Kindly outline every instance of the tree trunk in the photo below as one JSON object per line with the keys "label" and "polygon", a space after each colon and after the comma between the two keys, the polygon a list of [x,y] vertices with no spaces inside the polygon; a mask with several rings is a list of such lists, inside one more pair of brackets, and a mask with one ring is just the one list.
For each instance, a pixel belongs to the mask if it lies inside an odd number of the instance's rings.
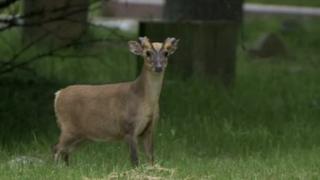
{"label": "tree trunk", "polygon": [[238,30],[241,23],[242,15],[242,0],[200,0],[196,1],[192,0],[168,0],[165,6],[164,15],[166,22],[142,22],[140,25],[140,35],[150,36],[152,40],[162,40],[168,36],[174,36],[181,39],[177,53],[170,59],[172,64],[169,65],[169,73],[182,72],[183,76],[188,77],[193,74],[198,76],[202,76],[222,81],[227,86],[232,84],[235,74],[236,49]]}
{"label": "tree trunk", "polygon": [[167,0],[165,5],[164,14],[164,18],[169,21],[194,20],[208,21],[217,20],[226,20],[238,22],[241,22],[242,16],[242,8],[243,0],[196,0],[198,1],[192,0]]}
{"label": "tree trunk", "polygon": [[238,25],[234,23],[221,21],[217,22],[210,21],[205,23],[193,21],[183,22],[178,23],[172,22],[140,22],[140,36],[148,36],[153,41],[162,41],[168,36],[180,39],[178,50],[170,59],[170,63],[168,67],[168,76],[181,76],[185,78],[189,77],[193,74],[204,78],[209,77],[222,82],[223,84],[228,85],[232,83],[235,73],[235,59],[237,39]]}
{"label": "tree trunk", "polygon": [[87,25],[87,16],[88,12],[89,0],[57,0],[53,1],[47,0],[24,0],[24,7],[25,25],[23,28],[23,39],[25,43],[28,43],[45,39],[51,43],[56,45],[65,44],[69,43],[78,38],[85,32]]}

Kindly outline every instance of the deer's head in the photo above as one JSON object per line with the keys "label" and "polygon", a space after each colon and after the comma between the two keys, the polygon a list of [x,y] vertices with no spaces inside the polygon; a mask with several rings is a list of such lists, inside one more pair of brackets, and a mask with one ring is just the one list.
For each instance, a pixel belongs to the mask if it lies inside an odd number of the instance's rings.
{"label": "deer's head", "polygon": [[168,59],[168,57],[176,51],[179,40],[171,37],[166,39],[163,43],[159,42],[150,42],[150,40],[146,37],[139,37],[139,42],[135,41],[130,41],[128,42],[130,51],[134,54],[142,56],[144,59],[144,64],[147,69],[153,72],[160,73],[164,71],[167,65]]}

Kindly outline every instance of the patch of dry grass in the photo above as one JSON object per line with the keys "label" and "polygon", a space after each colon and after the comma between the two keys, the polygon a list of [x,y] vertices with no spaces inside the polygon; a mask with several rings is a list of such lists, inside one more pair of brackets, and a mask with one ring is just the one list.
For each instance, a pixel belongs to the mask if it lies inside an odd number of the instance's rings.
{"label": "patch of dry grass", "polygon": [[176,170],[163,167],[162,167],[158,164],[157,164],[153,166],[143,166],[133,169],[122,172],[113,171],[105,177],[100,178],[96,178],[84,177],[83,180],[115,180],[119,179],[138,180],[158,180],[173,179],[173,175],[175,174]]}

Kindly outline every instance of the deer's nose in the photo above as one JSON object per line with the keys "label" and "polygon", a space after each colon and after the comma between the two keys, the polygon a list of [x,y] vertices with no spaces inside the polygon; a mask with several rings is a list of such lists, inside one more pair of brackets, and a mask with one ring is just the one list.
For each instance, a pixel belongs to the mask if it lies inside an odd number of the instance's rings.
{"label": "deer's nose", "polygon": [[155,69],[155,71],[159,73],[162,72],[163,69],[162,66],[156,66]]}

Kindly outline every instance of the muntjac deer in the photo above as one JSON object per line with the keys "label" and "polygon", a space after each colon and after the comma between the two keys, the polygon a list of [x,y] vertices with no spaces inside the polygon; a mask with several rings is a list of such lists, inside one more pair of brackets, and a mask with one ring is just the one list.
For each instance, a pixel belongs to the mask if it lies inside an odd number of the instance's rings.
{"label": "muntjac deer", "polygon": [[59,141],[54,147],[54,159],[57,161],[62,158],[68,166],[69,153],[83,140],[123,140],[129,145],[131,162],[135,167],[139,163],[137,151],[138,137],[143,141],[145,152],[152,165],[154,161],[153,148],[153,136],[155,125],[159,117],[159,98],[162,86],[165,70],[168,60],[168,56],[174,53],[177,48],[178,40],[174,38],[167,38],[163,43],[157,42],[151,43],[147,37],[140,37],[139,42],[135,41],[129,41],[128,43],[131,53],[144,57],[144,64],[140,76],[134,81],[114,84],[98,85],[75,85],[67,87],[57,92],[54,103],[55,113],[57,118],[57,122],[61,130]]}

